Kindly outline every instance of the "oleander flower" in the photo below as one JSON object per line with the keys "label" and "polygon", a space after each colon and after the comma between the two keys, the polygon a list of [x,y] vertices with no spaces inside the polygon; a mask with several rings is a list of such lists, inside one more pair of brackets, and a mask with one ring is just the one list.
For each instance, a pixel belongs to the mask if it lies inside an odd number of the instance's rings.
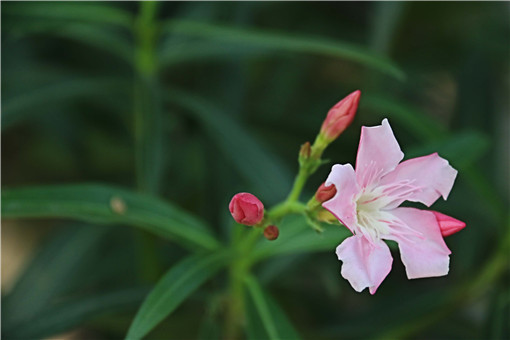
{"label": "oleander flower", "polygon": [[404,156],[386,118],[380,126],[362,128],[355,170],[350,164],[334,165],[326,181],[326,185],[334,184],[337,189],[336,195],[331,199],[323,203],[323,207],[329,211],[354,234],[343,241],[336,249],[337,258],[343,262],[341,272],[342,276],[349,281],[353,288],[359,292],[368,287],[373,295],[391,269],[393,259],[389,249],[384,240],[397,241],[408,279],[442,276],[448,273],[450,251],[444,241],[438,221],[434,212],[398,206],[405,201],[420,202],[430,207],[441,195],[445,200],[452,188],[457,172],[446,160],[440,157],[437,153],[400,162]]}

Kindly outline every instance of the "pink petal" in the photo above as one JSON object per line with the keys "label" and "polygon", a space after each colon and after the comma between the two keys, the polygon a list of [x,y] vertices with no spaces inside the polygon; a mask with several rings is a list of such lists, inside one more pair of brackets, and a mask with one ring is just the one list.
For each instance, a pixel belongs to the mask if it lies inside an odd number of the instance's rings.
{"label": "pink petal", "polygon": [[364,188],[378,181],[383,176],[393,170],[403,158],[403,154],[389,124],[387,119],[384,119],[381,126],[367,127],[362,128],[356,163],[356,174],[359,185]]}
{"label": "pink petal", "polygon": [[396,184],[408,182],[410,186],[414,187],[418,189],[411,192],[397,200],[392,204],[393,208],[399,205],[405,200],[419,202],[429,206],[437,200],[441,195],[446,200],[456,179],[457,171],[449,165],[448,161],[442,158],[436,153],[430,155],[411,159],[403,162],[396,167],[395,170],[389,173],[381,179],[380,185]]}
{"label": "pink petal", "polygon": [[343,262],[341,273],[342,275],[358,293],[368,287],[371,294],[373,295],[386,276],[387,276],[391,269],[393,259],[387,245],[381,239],[374,244],[370,243],[363,235],[355,235],[346,239],[337,247],[336,252],[338,259]]}
{"label": "pink petal", "polygon": [[352,232],[357,222],[356,215],[356,204],[354,200],[356,195],[359,191],[354,170],[350,164],[343,165],[337,164],[333,166],[333,167],[326,181],[326,186],[334,184],[337,190],[335,196],[331,199],[323,203],[322,206],[329,211]]}
{"label": "pink petal", "polygon": [[394,233],[391,238],[398,242],[402,261],[406,268],[406,272],[409,279],[429,277],[445,276],[449,270],[449,254],[451,253],[444,241],[437,220],[432,212],[411,208],[397,208],[389,212],[399,219],[420,236],[412,238],[402,236]]}

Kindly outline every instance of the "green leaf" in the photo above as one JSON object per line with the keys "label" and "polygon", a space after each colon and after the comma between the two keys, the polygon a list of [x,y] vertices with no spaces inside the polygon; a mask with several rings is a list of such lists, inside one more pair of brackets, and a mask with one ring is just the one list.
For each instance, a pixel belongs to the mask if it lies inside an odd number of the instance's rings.
{"label": "green leaf", "polygon": [[364,94],[360,104],[361,109],[369,108],[373,114],[381,118],[388,118],[391,122],[396,121],[408,129],[414,134],[426,141],[432,141],[441,139],[446,133],[446,131],[443,126],[420,111],[401,103],[401,101],[392,100],[392,99],[378,95],[374,95],[369,93],[370,94]]}
{"label": "green leaf", "polygon": [[[247,314],[248,318],[248,323],[247,327],[249,338],[254,339],[266,338],[274,340],[279,339],[289,339],[296,340],[301,338],[298,333],[289,321],[280,307],[274,302],[270,296],[266,295],[259,284],[253,276],[249,276],[245,278],[245,283],[253,305],[257,313],[256,315],[249,310]],[[266,333],[263,337],[261,330],[252,326],[261,324]]]}
{"label": "green leaf", "polygon": [[394,77],[401,80],[405,78],[404,74],[400,69],[387,59],[362,48],[351,44],[317,37],[304,37],[252,29],[246,29],[189,21],[172,20],[166,23],[162,28],[165,33],[210,39],[215,41],[257,46],[263,48],[268,48],[274,50],[315,54],[341,58],[356,62]]}
{"label": "green leaf", "polygon": [[216,108],[210,103],[203,99],[175,89],[170,89],[164,96],[169,102],[183,107],[201,124],[209,136],[244,178],[256,188],[261,196],[266,197],[266,201],[276,200],[284,196],[291,186],[291,175],[277,158],[272,156],[271,152],[258,143],[243,126]]}
{"label": "green leaf", "polygon": [[211,250],[218,248],[219,243],[208,231],[202,222],[178,208],[170,204],[150,196],[139,194],[123,189],[108,186],[89,184],[77,184],[79,185],[47,186],[8,190],[2,190],[2,218],[71,218],[84,221],[107,224],[120,223],[142,228],[161,236],[180,241],[187,247]]}
{"label": "green leaf", "polygon": [[6,4],[2,6],[3,16],[13,16],[17,20],[25,18],[33,20],[36,19],[43,19],[46,21],[59,21],[82,22],[108,24],[115,25],[127,28],[131,28],[134,19],[132,14],[118,7],[106,3],[74,2],[29,2],[25,3]]}
{"label": "green leaf", "polygon": [[257,262],[268,257],[304,253],[328,251],[333,252],[342,241],[351,234],[348,229],[342,226],[330,225],[325,225],[323,233],[318,233],[308,226],[304,218],[300,216],[290,216],[285,219],[280,227],[281,231],[278,239],[271,242],[266,242],[263,240],[258,245],[252,254],[253,261]]}
{"label": "green leaf", "polygon": [[198,255],[193,256],[186,259],[170,269],[159,281],[147,297],[138,311],[129,329],[126,339],[141,339],[171,313],[189,296],[206,281],[210,278],[227,263],[229,252],[219,252],[214,254]]}
{"label": "green leaf", "polygon": [[123,93],[125,89],[125,83],[118,79],[114,78],[94,78],[90,79],[77,79],[61,81],[17,95],[12,95],[3,99],[2,106],[2,129],[6,129],[18,123],[42,112],[39,108],[44,107],[53,106],[63,102],[75,100],[89,96],[112,96],[112,89]]}
{"label": "green leaf", "polygon": [[235,45],[227,43],[220,43],[213,41],[201,41],[175,42],[172,40],[167,47],[163,47],[159,55],[159,61],[161,65],[166,66],[200,61],[201,62],[208,62],[227,59],[236,60],[241,57],[258,57],[270,54],[269,50],[248,45],[244,46]]}
{"label": "green leaf", "polygon": [[139,287],[141,288],[133,288],[116,290],[93,295],[87,294],[80,296],[66,299],[58,303],[46,307],[32,319],[28,320],[24,323],[13,328],[9,328],[9,325],[4,324],[2,335],[6,338],[27,339],[44,338],[64,332],[69,330],[99,316],[103,317],[108,314],[124,311],[129,308],[134,308],[141,302],[148,292],[147,288]]}
{"label": "green leaf", "polygon": [[[108,229],[85,226],[78,226],[74,225],[57,234],[38,252],[23,273],[10,293],[3,298],[2,305],[3,312],[2,325],[7,328],[11,325],[16,325],[26,323],[31,319],[41,316],[43,310],[57,294],[61,294],[66,291],[82,265],[93,254],[97,251],[97,246]],[[9,205],[8,200],[2,199],[3,206]],[[2,210],[2,218],[6,217]]]}
{"label": "green leaf", "polygon": [[415,149],[411,150],[406,154],[406,158],[411,158],[425,155],[433,152],[437,152],[443,157],[447,159],[456,167],[460,169],[476,164],[489,148],[490,144],[488,137],[481,133],[473,131],[471,132],[465,131],[467,132],[460,132],[452,135],[442,141],[430,143]]}

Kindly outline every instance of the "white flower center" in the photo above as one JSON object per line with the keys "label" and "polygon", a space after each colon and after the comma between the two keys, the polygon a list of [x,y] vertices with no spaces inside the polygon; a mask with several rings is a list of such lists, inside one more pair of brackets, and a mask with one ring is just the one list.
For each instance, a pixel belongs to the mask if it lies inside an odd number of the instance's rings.
{"label": "white flower center", "polygon": [[361,191],[355,199],[356,203],[357,225],[356,233],[360,233],[366,236],[368,240],[374,242],[379,240],[386,235],[396,233],[403,235],[416,235],[416,233],[392,215],[389,211],[399,204],[406,197],[420,188],[414,186],[408,181],[397,182],[390,185],[375,186],[367,187]]}

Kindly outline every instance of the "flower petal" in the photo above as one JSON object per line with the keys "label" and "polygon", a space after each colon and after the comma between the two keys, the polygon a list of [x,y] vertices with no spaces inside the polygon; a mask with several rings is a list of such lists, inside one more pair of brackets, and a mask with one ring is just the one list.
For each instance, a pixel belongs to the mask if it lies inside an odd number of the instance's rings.
{"label": "flower petal", "polygon": [[356,163],[356,173],[358,184],[363,188],[377,182],[381,177],[395,169],[398,164],[403,158],[403,154],[390,126],[388,120],[384,119],[381,126],[367,127],[363,126],[361,134]]}
{"label": "flower petal", "polygon": [[392,203],[392,207],[396,207],[406,200],[416,202],[420,202],[429,206],[437,200],[441,195],[446,200],[453,186],[457,174],[457,170],[450,166],[447,160],[440,157],[436,152],[429,155],[408,160],[401,163],[391,172],[382,178],[380,184],[385,185],[403,183],[407,183],[416,189],[396,200]]}
{"label": "flower petal", "polygon": [[402,261],[406,268],[406,272],[409,279],[429,277],[445,276],[449,270],[449,254],[451,253],[443,239],[440,228],[434,215],[432,212],[413,208],[398,208],[389,212],[394,216],[399,219],[419,235],[419,237],[409,238],[394,234],[390,238],[398,242]]}
{"label": "flower petal", "polygon": [[375,243],[370,243],[363,235],[355,235],[346,239],[337,247],[336,252],[338,259],[343,262],[341,272],[342,275],[358,293],[367,287],[369,288],[370,294],[374,294],[381,283],[391,270],[393,258],[387,245],[381,239]]}
{"label": "flower petal", "polygon": [[348,164],[343,165],[335,164],[332,169],[326,181],[326,186],[334,184],[337,190],[335,196],[321,205],[329,211],[343,224],[352,231],[353,231],[357,222],[356,217],[356,204],[354,200],[359,190],[356,180],[356,176],[352,165]]}

